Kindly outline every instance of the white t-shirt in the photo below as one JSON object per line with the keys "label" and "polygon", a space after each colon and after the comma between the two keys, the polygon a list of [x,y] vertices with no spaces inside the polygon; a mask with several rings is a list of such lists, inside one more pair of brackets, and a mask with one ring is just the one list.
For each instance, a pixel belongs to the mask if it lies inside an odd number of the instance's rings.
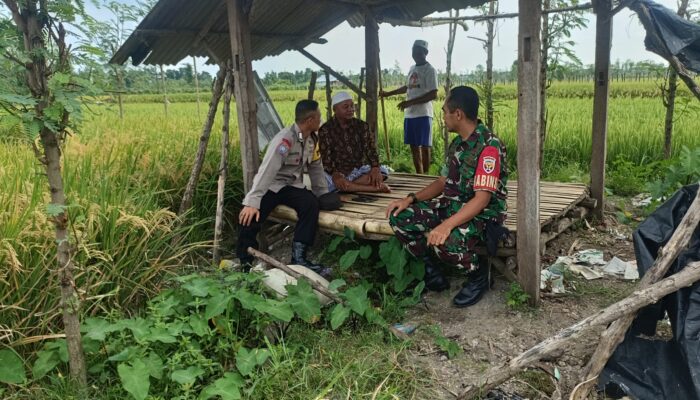
{"label": "white t-shirt", "polygon": [[[420,66],[414,65],[410,68],[406,84],[407,88],[407,100],[414,99],[438,88],[438,81],[436,71],[430,63],[426,63]],[[434,117],[432,101],[429,102],[412,106],[405,108],[405,118],[413,118],[427,116]]]}

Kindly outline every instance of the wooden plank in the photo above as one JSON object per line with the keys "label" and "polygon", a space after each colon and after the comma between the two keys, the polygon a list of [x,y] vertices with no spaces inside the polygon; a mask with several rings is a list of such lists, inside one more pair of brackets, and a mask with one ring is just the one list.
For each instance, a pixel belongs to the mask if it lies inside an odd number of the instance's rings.
{"label": "wooden plank", "polygon": [[517,263],[519,267],[519,280],[524,289],[530,296],[530,303],[536,306],[539,302],[540,280],[540,221],[539,210],[540,168],[538,163],[540,150],[540,99],[541,59],[540,55],[541,1],[519,0],[518,65],[518,115],[517,119],[518,141],[518,161],[517,222],[518,241]]}
{"label": "wooden plank", "polygon": [[597,202],[594,212],[595,217],[602,218],[604,206],[604,196],[606,149],[609,82],[610,50],[612,42],[612,18],[611,9],[612,5],[610,0],[597,0],[594,5],[596,16],[596,39],[594,85],[593,117],[592,126],[591,182],[591,195]]}
{"label": "wooden plank", "polygon": [[230,37],[234,83],[234,92],[238,118],[239,137],[242,160],[243,179],[245,192],[249,191],[260,163],[257,127],[256,108],[256,101],[254,91],[254,79],[252,67],[250,32],[248,20],[248,13],[244,8],[244,0],[227,0],[228,22]]}

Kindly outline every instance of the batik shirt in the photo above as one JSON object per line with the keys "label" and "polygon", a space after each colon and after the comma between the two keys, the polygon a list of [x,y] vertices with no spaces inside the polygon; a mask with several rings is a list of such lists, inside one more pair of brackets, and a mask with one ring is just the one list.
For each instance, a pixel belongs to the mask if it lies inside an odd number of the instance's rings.
{"label": "batik shirt", "polygon": [[319,147],[324,169],[330,176],[335,172],[339,172],[346,176],[354,169],[368,164],[372,167],[379,167],[379,160],[374,135],[366,122],[353,117],[347,124],[345,128],[341,126],[339,121],[334,117],[319,129]]}
{"label": "batik shirt", "polygon": [[493,194],[487,206],[476,218],[493,220],[495,222],[502,223],[506,220],[507,203],[506,205],[507,193],[506,185],[508,176],[506,157],[506,149],[500,140],[479,120],[477,128],[466,140],[458,136],[451,142],[441,174],[446,178],[443,194],[444,198],[462,203],[466,203],[475,196],[476,191],[487,191]]}

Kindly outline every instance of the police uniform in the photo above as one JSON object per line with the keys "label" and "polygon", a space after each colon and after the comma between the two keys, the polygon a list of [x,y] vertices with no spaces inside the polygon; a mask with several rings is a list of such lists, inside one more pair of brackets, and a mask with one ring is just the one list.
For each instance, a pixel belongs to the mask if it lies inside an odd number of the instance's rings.
{"label": "police uniform", "polygon": [[413,204],[395,217],[391,214],[390,223],[397,237],[414,256],[422,258],[428,255],[427,234],[431,230],[456,213],[481,190],[493,193],[487,207],[471,220],[453,229],[443,245],[432,247],[441,261],[471,271],[479,268],[478,257],[474,251],[476,246],[485,241],[485,228],[489,221],[502,225],[506,218],[507,178],[506,149],[499,139],[478,120],[477,128],[466,140],[458,136],[451,142],[441,175],[446,178],[442,196]]}
{"label": "police uniform", "polygon": [[[252,258],[246,251],[248,247],[258,248],[256,237],[263,223],[275,207],[281,204],[288,206],[296,211],[298,219],[294,234],[294,242],[308,246],[312,245],[317,231],[319,211],[318,196],[325,194],[328,190],[321,159],[317,149],[318,137],[314,132],[305,139],[297,125],[293,124],[279,132],[270,142],[262,163],[254,179],[252,187],[243,200],[243,205],[256,208],[260,211],[259,221],[254,220],[247,226],[241,226],[237,247],[237,254],[242,262],[251,262]],[[310,192],[303,183],[303,175],[305,166],[309,174],[312,186]]]}

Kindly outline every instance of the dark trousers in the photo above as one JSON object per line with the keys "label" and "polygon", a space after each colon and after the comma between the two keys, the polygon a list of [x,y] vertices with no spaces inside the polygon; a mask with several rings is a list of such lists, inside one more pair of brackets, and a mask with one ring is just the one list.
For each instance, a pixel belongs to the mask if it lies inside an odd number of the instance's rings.
{"label": "dark trousers", "polygon": [[241,262],[252,262],[253,257],[249,255],[246,250],[249,246],[258,249],[258,243],[256,237],[260,231],[263,223],[274,209],[280,204],[285,205],[295,210],[297,214],[298,220],[295,227],[294,236],[294,241],[303,243],[309,246],[313,244],[318,227],[319,207],[318,199],[311,191],[290,186],[285,186],[276,193],[269,191],[262,197],[260,208],[260,216],[259,221],[252,221],[249,226],[240,226],[239,236],[237,244],[237,254]]}

